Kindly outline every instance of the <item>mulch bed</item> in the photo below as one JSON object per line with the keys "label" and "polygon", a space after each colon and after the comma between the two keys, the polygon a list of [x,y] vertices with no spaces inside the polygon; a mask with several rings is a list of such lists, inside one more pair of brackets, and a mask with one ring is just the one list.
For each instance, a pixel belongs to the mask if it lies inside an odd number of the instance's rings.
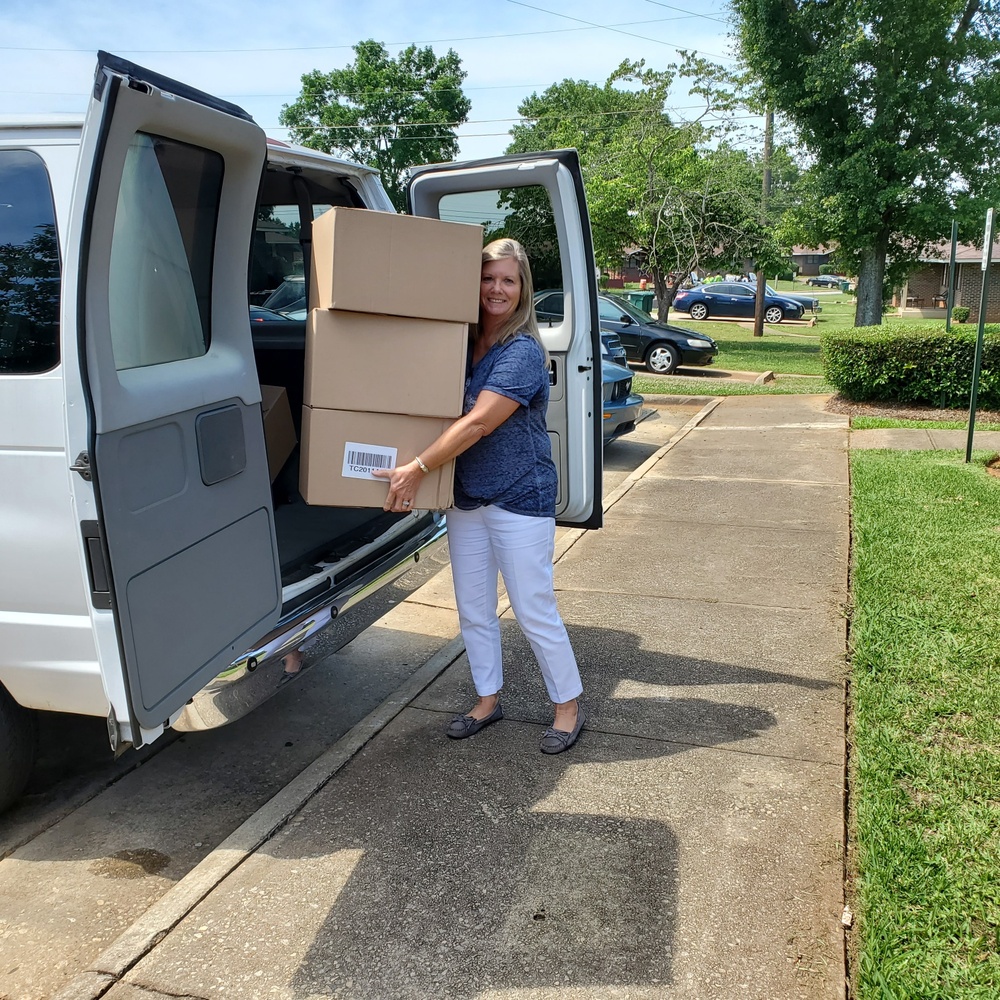
{"label": "mulch bed", "polygon": [[[859,403],[846,400],[839,395],[834,395],[827,403],[825,407],[827,411],[853,417],[862,416],[909,420],[948,421],[968,421],[968,409],[943,409],[909,404],[885,402],[881,403]],[[1000,423],[1000,412],[977,409],[976,422]]]}

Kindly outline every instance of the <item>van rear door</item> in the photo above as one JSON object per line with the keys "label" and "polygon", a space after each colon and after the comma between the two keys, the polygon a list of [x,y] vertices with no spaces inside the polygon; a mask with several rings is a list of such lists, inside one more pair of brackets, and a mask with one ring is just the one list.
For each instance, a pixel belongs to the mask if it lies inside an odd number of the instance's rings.
{"label": "van rear door", "polygon": [[112,706],[111,735],[138,745],[156,737],[190,697],[279,619],[281,588],[257,380],[247,313],[247,263],[265,151],[265,135],[241,109],[102,52],[82,139],[81,157],[67,241],[62,320],[66,365],[67,433],[74,473],[70,478],[81,526],[81,547],[90,577],[91,608],[105,688]]}
{"label": "van rear door", "polygon": [[597,529],[602,523],[602,387],[596,277],[592,239],[578,155],[573,149],[413,168],[407,195],[412,214],[484,225],[487,241],[504,236],[515,237],[525,246],[531,262],[536,292],[550,287],[562,289],[565,315],[558,325],[541,327],[540,333],[553,361],[547,425],[558,474],[557,523]]}

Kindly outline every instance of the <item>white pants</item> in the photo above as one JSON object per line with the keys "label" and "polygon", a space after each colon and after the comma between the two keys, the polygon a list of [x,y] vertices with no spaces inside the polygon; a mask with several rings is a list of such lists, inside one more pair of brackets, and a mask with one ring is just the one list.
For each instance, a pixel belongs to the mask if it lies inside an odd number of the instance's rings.
{"label": "white pants", "polygon": [[555,602],[553,564],[555,519],[520,515],[490,505],[467,511],[451,508],[447,514],[448,541],[460,624],[477,693],[484,697],[499,692],[504,684],[499,621],[497,615],[499,569],[519,625],[530,644],[538,662],[552,703],[571,701],[582,693],[582,684],[574,654]]}

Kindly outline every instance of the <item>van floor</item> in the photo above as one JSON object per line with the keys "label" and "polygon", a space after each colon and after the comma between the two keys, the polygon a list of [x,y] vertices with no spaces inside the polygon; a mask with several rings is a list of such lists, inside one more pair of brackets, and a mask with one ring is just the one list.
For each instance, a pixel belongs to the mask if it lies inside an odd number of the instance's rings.
{"label": "van floor", "polygon": [[320,561],[332,562],[344,557],[377,538],[397,521],[411,515],[387,513],[377,509],[339,508],[311,506],[299,499],[277,507],[274,512],[277,541],[283,584],[291,583],[302,569]]}

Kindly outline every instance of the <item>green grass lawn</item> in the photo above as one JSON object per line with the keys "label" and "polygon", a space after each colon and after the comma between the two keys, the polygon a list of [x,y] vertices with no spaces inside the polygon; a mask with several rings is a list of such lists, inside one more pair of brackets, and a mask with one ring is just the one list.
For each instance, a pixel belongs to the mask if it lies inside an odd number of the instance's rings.
{"label": "green grass lawn", "polygon": [[[732,321],[711,320],[694,321],[685,313],[670,311],[667,322],[710,335],[718,343],[719,353],[715,361],[715,367],[735,371],[772,372],[791,375],[823,375],[820,337],[823,332],[853,327],[856,302],[851,295],[814,289],[800,281],[769,282],[777,290],[816,295],[822,306],[815,327],[801,326],[785,323],[764,327],[764,337],[754,338],[751,326]],[[810,390],[797,388],[790,382],[752,390],[752,392],[769,394]],[[819,392],[834,392],[825,382],[824,387],[813,390]],[[725,394],[750,394],[750,390],[733,390]],[[931,325],[940,325],[940,320],[916,320]],[[898,318],[888,311],[884,321],[891,322]],[[709,390],[706,394],[719,394],[719,390]],[[636,388],[639,392],[659,390]]]}
{"label": "green grass lawn", "polygon": [[693,379],[686,376],[655,376],[636,372],[633,379],[633,390],[641,394],[696,395],[713,396],[796,394],[819,393],[832,394],[835,390],[823,378],[782,377],[773,382],[762,385],[728,379]]}
{"label": "green grass lawn", "polygon": [[[852,418],[851,423],[852,429],[888,429],[903,428],[932,429],[967,429],[968,425],[967,421],[953,420],[937,420],[901,419],[878,417],[857,416]],[[1000,431],[1000,424],[994,422],[982,421],[977,419],[975,427],[976,431]]]}
{"label": "green grass lawn", "polygon": [[977,464],[964,464],[961,453],[860,451],[851,455],[852,507],[852,563],[849,871],[857,920],[851,943],[853,994],[858,1000],[932,998],[939,1000],[991,1000],[1000,994],[1000,635],[1000,481],[986,473],[981,452]]}

